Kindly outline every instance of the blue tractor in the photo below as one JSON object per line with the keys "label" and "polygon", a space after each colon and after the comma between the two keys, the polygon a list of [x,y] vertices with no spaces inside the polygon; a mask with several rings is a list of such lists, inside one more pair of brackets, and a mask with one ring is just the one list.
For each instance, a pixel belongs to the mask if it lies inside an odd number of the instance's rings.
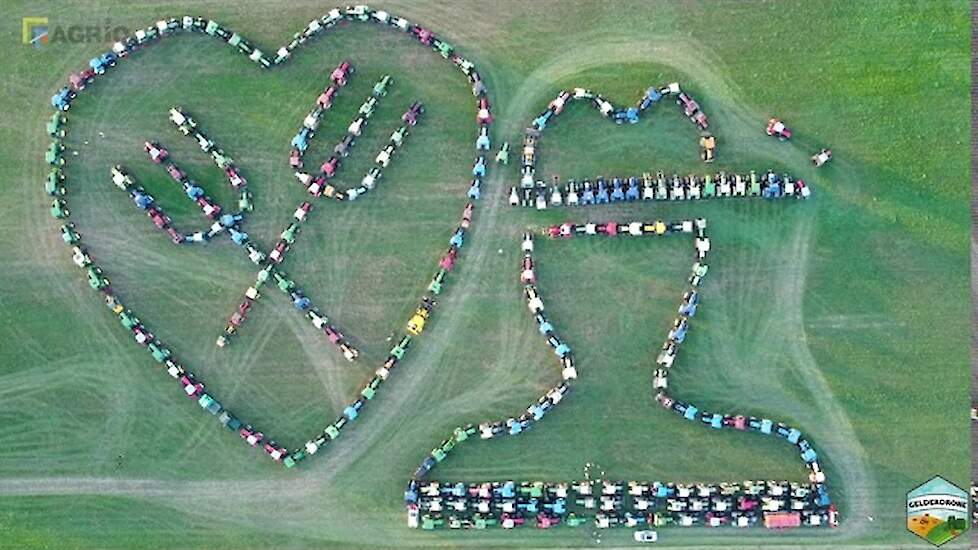
{"label": "blue tractor", "polygon": [[70,102],[74,99],[76,95],[69,87],[65,86],[51,97],[51,103],[53,107],[62,111],[67,111],[70,107]]}
{"label": "blue tractor", "polygon": [[634,201],[640,199],[640,185],[638,177],[633,176],[629,178],[627,191],[625,193],[625,201]]}
{"label": "blue tractor", "polygon": [[480,156],[477,160],[473,167],[472,172],[473,176],[481,178],[485,176],[486,172],[486,162],[484,156]]}
{"label": "blue tractor", "polygon": [[690,317],[694,317],[699,301],[699,296],[697,291],[689,291],[683,295],[683,300],[679,308],[678,313],[683,316]]}
{"label": "blue tractor", "polygon": [[662,99],[663,96],[659,89],[653,87],[649,87],[646,92],[639,104],[639,109],[644,110],[650,107]]}
{"label": "blue tractor", "polygon": [[536,129],[541,130],[545,129],[549,121],[554,114],[553,110],[548,109],[533,121],[533,125]]}
{"label": "blue tractor", "polygon": [[624,191],[622,187],[622,183],[620,178],[615,177],[612,182],[612,190],[610,198],[612,202],[619,202],[625,199]]}
{"label": "blue tractor", "polygon": [[115,65],[117,59],[115,54],[111,51],[91,59],[89,63],[90,67],[99,75],[104,74],[106,69]]}
{"label": "blue tractor", "polygon": [[580,205],[589,205],[594,204],[595,200],[595,196],[592,189],[592,185],[590,181],[584,181],[584,189],[580,199]]}
{"label": "blue tractor", "polygon": [[598,191],[596,197],[596,204],[605,204],[609,202],[609,195],[606,184],[603,178],[598,178],[597,183]]}
{"label": "blue tractor", "polygon": [[303,127],[300,131],[293,139],[291,143],[292,147],[297,149],[301,152],[305,152],[308,147],[310,139],[312,135],[312,131],[308,128]]}

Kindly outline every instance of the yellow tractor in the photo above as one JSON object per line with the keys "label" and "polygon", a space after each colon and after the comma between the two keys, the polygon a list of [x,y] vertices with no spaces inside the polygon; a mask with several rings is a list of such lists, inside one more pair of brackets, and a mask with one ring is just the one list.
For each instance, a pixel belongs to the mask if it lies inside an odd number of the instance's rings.
{"label": "yellow tractor", "polygon": [[431,311],[436,304],[434,300],[428,296],[425,296],[422,300],[421,304],[416,310],[414,314],[408,322],[406,329],[412,335],[416,336],[422,333],[426,322],[429,317]]}
{"label": "yellow tractor", "polygon": [[408,323],[406,328],[409,333],[413,335],[418,335],[423,331],[426,321],[429,316],[429,311],[424,307],[419,307]]}

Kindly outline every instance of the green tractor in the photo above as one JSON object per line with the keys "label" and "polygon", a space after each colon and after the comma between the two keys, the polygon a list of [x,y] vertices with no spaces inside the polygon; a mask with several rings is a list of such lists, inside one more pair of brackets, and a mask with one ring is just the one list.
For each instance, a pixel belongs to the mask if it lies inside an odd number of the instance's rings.
{"label": "green tractor", "polygon": [[449,59],[454,50],[453,46],[448,43],[444,41],[439,39],[435,39],[433,45],[438,53],[445,59]]}
{"label": "green tractor", "polygon": [[211,415],[217,415],[222,409],[221,405],[212,397],[205,393],[198,399],[198,404],[204,409],[208,411]]}
{"label": "green tractor", "polygon": [[422,517],[421,522],[421,529],[428,530],[433,530],[444,525],[445,520],[440,518],[433,518],[427,514]]}
{"label": "green tractor", "polygon": [[290,244],[293,244],[299,229],[299,226],[297,222],[293,222],[280,235],[281,239],[285,241]]}
{"label": "green tractor", "polygon": [[753,197],[761,196],[760,182],[755,171],[750,171],[750,180],[749,195]]}
{"label": "green tractor", "polygon": [[400,146],[404,138],[408,132],[408,125],[403,125],[391,134],[390,141],[396,146]]}
{"label": "green tractor", "polygon": [[216,165],[223,170],[233,165],[234,163],[233,159],[224,154],[220,151],[212,150],[211,155]]}
{"label": "green tractor", "polygon": [[66,205],[65,201],[59,198],[60,199],[55,199],[52,203],[50,211],[52,216],[57,219],[64,219],[69,218],[70,212]]}
{"label": "green tractor", "polygon": [[475,435],[478,431],[476,427],[470,424],[464,427],[460,427],[455,429],[453,433],[454,440],[459,443],[467,440],[470,436]]}
{"label": "green tractor", "polygon": [[159,363],[164,363],[171,355],[170,350],[156,342],[153,342],[148,345],[148,348],[152,355],[154,359]]}
{"label": "green tractor", "polygon": [[238,207],[241,211],[245,212],[249,212],[253,210],[252,196],[249,190],[243,190],[239,199]]}
{"label": "green tractor", "polygon": [[411,339],[410,335],[404,335],[397,345],[391,349],[389,354],[395,357],[399,360],[402,359],[410,343]]}
{"label": "green tractor", "polygon": [[300,450],[286,457],[283,461],[284,465],[288,468],[292,468],[299,462],[304,459],[306,455],[304,451]]}
{"label": "green tractor", "polygon": [[272,272],[273,266],[268,265],[257,274],[255,288],[257,289],[267,282]]}
{"label": "green tractor", "polygon": [[483,517],[477,513],[474,518],[473,529],[485,529],[489,527],[498,525],[498,520],[493,517]]}
{"label": "green tractor", "polygon": [[501,147],[495,158],[496,162],[504,165],[508,165],[509,155],[509,142],[504,142]]}
{"label": "green tractor", "polygon": [[703,189],[703,197],[705,198],[716,197],[716,184],[711,175],[706,173]]}
{"label": "green tractor", "polygon": [[339,435],[339,429],[334,425],[329,425],[324,431],[326,435],[331,439],[329,440],[335,440]]}
{"label": "green tractor", "polygon": [[131,310],[126,309],[120,316],[120,323],[126,328],[130,330],[134,329],[136,327],[141,325],[141,320],[133,314]]}
{"label": "green tractor", "polygon": [[432,450],[431,455],[437,462],[442,462],[456,445],[455,437],[450,437],[442,442],[439,447]]}
{"label": "green tractor", "polygon": [[74,245],[80,242],[80,235],[75,229],[74,223],[69,223],[61,226],[61,231],[62,237],[65,243],[69,245]]}
{"label": "green tractor", "polygon": [[87,268],[87,273],[89,284],[93,289],[98,290],[103,289],[109,286],[109,281],[97,266],[92,265]]}
{"label": "green tractor", "polygon": [[53,196],[63,196],[66,192],[63,184],[64,178],[63,173],[60,167],[56,166],[51,169],[45,182],[45,190],[48,195]]}
{"label": "green tractor", "polygon": [[375,97],[381,97],[387,95],[390,86],[392,82],[390,75],[384,75],[382,79],[376,83],[374,87],[372,92]]}
{"label": "green tractor", "polygon": [[570,527],[577,527],[583,525],[587,523],[587,519],[583,517],[576,516],[572,511],[567,517],[564,523]]}
{"label": "green tractor", "polygon": [[60,140],[56,138],[51,143],[45,155],[45,159],[48,164],[54,166],[62,166],[65,162],[61,156],[61,152],[65,149]]}
{"label": "green tractor", "polygon": [[241,426],[241,421],[236,418],[229,411],[225,410],[221,412],[219,418],[219,422],[229,430],[232,432],[237,433]]}
{"label": "green tractor", "polygon": [[443,289],[443,285],[447,272],[445,269],[440,269],[439,271],[432,280],[427,288],[428,291],[436,295],[440,294]]}
{"label": "green tractor", "polygon": [[135,327],[140,324],[139,319],[133,315],[130,310],[125,310],[119,315],[121,324],[128,330],[131,330]]}
{"label": "green tractor", "polygon": [[361,115],[366,119],[371,118],[376,108],[377,104],[377,100],[375,97],[371,96],[361,105],[357,113]]}
{"label": "green tractor", "polygon": [[289,293],[295,287],[295,283],[284,275],[278,272],[274,272],[273,276],[279,289],[285,293]]}
{"label": "green tractor", "polygon": [[369,384],[361,391],[361,395],[368,400],[372,399],[376,392],[378,387],[380,386],[383,381],[383,379],[378,376],[374,376],[371,380]]}
{"label": "green tractor", "polygon": [[56,138],[64,137],[65,133],[64,125],[65,123],[65,118],[60,112],[55,112],[47,125],[47,131],[50,136]]}

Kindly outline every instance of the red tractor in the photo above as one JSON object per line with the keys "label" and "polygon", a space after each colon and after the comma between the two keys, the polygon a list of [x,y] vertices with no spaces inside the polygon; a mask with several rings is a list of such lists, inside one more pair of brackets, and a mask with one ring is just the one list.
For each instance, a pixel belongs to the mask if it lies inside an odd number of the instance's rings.
{"label": "red tractor", "polygon": [[300,206],[294,213],[294,217],[299,221],[303,221],[306,215],[311,211],[312,207],[311,203],[307,202],[303,202]]}
{"label": "red tractor", "polygon": [[262,432],[254,430],[251,425],[246,425],[240,429],[239,434],[248,444],[254,447],[263,439],[264,435]]}
{"label": "red tractor", "polygon": [[172,240],[176,244],[181,244],[185,241],[185,237],[177,231],[174,227],[171,226],[166,228],[166,231]]}
{"label": "red tractor", "polygon": [[679,106],[684,109],[684,114],[688,117],[692,117],[694,113],[700,110],[698,103],[692,98],[684,92],[680,92],[677,99]]}
{"label": "red tractor", "polygon": [[160,229],[164,229],[168,228],[171,222],[170,218],[160,210],[152,206],[147,212],[150,218],[156,227]]}
{"label": "red tractor", "polygon": [[768,136],[777,137],[782,141],[790,139],[792,136],[792,132],[779,118],[772,118],[767,122],[766,132]]}
{"label": "red tractor", "polygon": [[182,183],[186,178],[186,174],[182,171],[176,166],[172,164],[167,164],[166,169],[167,173],[178,183]]}
{"label": "red tractor", "polygon": [[209,197],[201,196],[196,201],[203,211],[206,216],[211,219],[217,219],[219,216],[221,211],[221,207],[210,200]]}
{"label": "red tractor", "polygon": [[491,124],[493,119],[491,114],[489,100],[485,97],[481,97],[478,102],[477,109],[478,107],[477,122],[480,126],[486,126]]}
{"label": "red tractor", "polygon": [[279,461],[287,454],[286,448],[280,445],[273,440],[265,443],[263,447],[266,453],[268,453],[274,460]]}
{"label": "red tractor", "polygon": [[339,164],[339,159],[334,156],[326,160],[321,166],[321,172],[327,177],[333,177],[337,169]]}
{"label": "red tractor", "polygon": [[224,170],[231,186],[235,189],[239,189],[247,185],[247,181],[234,166],[229,166]]}
{"label": "red tractor", "polygon": [[346,85],[348,76],[355,72],[349,61],[344,61],[334,69],[330,77],[333,83],[341,87]]}
{"label": "red tractor", "polygon": [[423,44],[430,46],[435,35],[429,30],[419,26],[415,26],[412,30],[412,34]]}
{"label": "red tractor", "polygon": [[536,284],[536,278],[533,266],[532,257],[528,254],[526,254],[523,259],[522,268],[520,279],[522,284]]}
{"label": "red tractor", "polygon": [[[325,110],[330,108],[332,104],[335,97],[336,92],[336,88],[332,86],[326,88],[322,94],[317,98],[317,105],[321,108]],[[334,76],[336,73],[334,70]]]}
{"label": "red tractor", "polygon": [[412,126],[416,125],[418,117],[424,112],[423,104],[416,100],[402,116],[402,121]]}
{"label": "red tractor", "polygon": [[144,143],[144,148],[154,163],[159,164],[168,157],[168,153],[166,149],[156,143],[148,141]]}

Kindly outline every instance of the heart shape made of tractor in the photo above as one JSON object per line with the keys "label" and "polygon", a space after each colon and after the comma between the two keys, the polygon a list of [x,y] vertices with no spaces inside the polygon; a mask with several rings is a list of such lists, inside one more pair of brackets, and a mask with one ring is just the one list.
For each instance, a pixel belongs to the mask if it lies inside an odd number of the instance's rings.
{"label": "heart shape made of tractor", "polygon": [[[289,60],[299,47],[334,26],[361,21],[405,33],[452,64],[467,77],[477,104],[476,128],[480,136],[479,149],[487,149],[491,119],[486,87],[473,64],[430,30],[383,11],[359,6],[334,9],[310,23],[270,57],[241,36],[213,20],[188,16],[161,20],[114,44],[111,50],[92,59],[87,69],[71,75],[68,83],[51,98],[56,111],[47,127],[52,139],[46,159],[51,168],[45,187],[53,198],[50,213],[63,223],[61,233],[76,263],[125,329],[176,382],[185,395],[252,446],[261,446],[271,458],[289,467],[320,450],[339,436],[341,430],[357,419],[403,359],[411,342],[422,334],[464,243],[481,190],[481,182],[488,168],[484,155],[477,154],[467,186],[468,201],[454,230],[450,233],[447,252],[442,256],[420,302],[400,335],[391,335],[392,347],[367,384],[363,385],[338,417],[300,449],[288,450],[226,409],[167,345],[127,306],[123,297],[114,290],[105,271],[98,265],[82,240],[82,231],[71,222],[66,191],[65,116],[77,94],[98,90],[117,64],[128,62],[142,49],[168,36],[198,33],[219,39],[247,57],[261,69],[270,69]],[[331,320],[279,266],[318,197],[327,194],[339,199],[351,200],[373,188],[385,168],[424,110],[419,103],[412,103],[402,118],[403,126],[396,129],[375,160],[375,167],[358,183],[345,190],[330,189],[328,181],[350,143],[344,139],[334,150],[333,165],[325,161],[317,173],[300,172],[304,150],[333,99],[320,96],[295,137],[289,161],[311,196],[297,206],[292,220],[273,249],[265,250],[244,231],[242,225],[252,207],[244,172],[194,117],[192,108],[173,107],[169,114],[171,122],[211,157],[237,195],[237,205],[230,206],[212,198],[188,174],[169,158],[167,147],[149,140],[144,147],[152,162],[160,164],[207,219],[210,228],[189,233],[178,230],[172,219],[124,166],[117,166],[104,176],[125,192],[146,215],[177,244],[189,245],[227,236],[261,270],[218,343],[223,346],[235,332],[265,283],[286,293],[298,312],[340,349],[347,360],[357,360],[358,353]],[[379,80],[348,129],[349,136],[357,136],[391,83],[388,76]],[[344,85],[353,68],[345,63],[330,74],[331,85],[323,94]]]}

